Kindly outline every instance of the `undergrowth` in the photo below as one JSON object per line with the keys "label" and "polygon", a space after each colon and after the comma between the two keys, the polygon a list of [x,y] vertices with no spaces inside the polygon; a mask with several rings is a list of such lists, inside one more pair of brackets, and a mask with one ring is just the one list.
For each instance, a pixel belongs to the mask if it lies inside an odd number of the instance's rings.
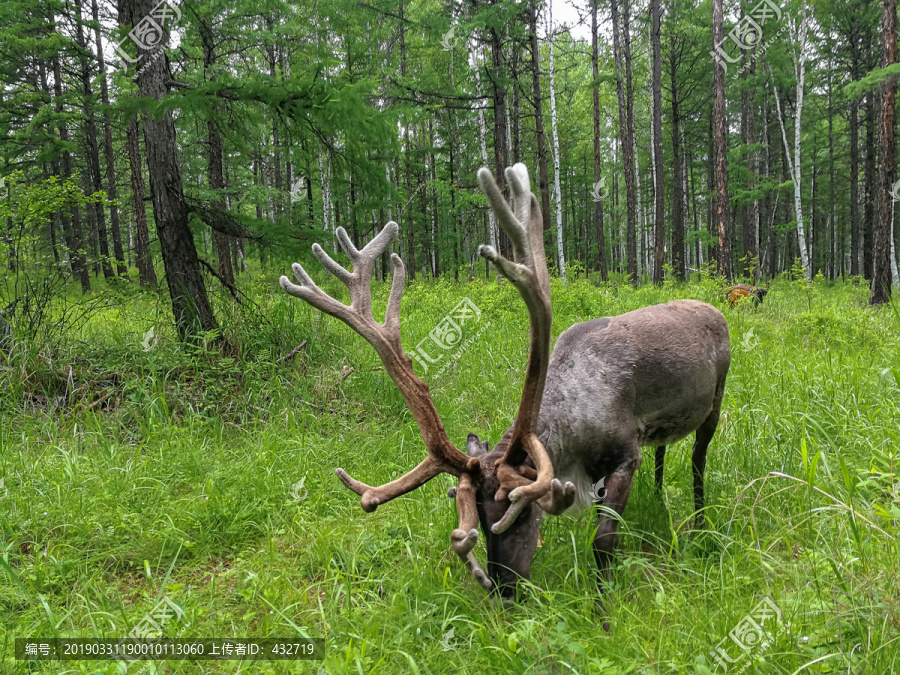
{"label": "undergrowth", "polygon": [[[422,441],[401,397],[370,347],[350,329],[281,292],[273,278],[256,280],[241,308],[223,300],[216,306],[222,329],[193,345],[179,342],[158,296],[134,293],[104,307],[55,345],[9,340],[0,354],[0,673],[114,673],[115,662],[24,662],[13,660],[14,637],[123,637],[164,597],[184,609],[180,637],[321,637],[327,639],[327,659],[318,662],[170,662],[150,664],[144,673],[563,673],[726,673],[713,657],[717,645],[738,662],[728,664],[728,673],[892,672],[900,666],[900,615],[898,451],[900,438],[900,317],[890,308],[870,309],[865,288],[850,284],[774,282],[763,304],[725,308],[721,283],[714,279],[656,287],[553,280],[554,337],[576,322],[687,296],[714,303],[727,315],[733,358],[721,420],[707,464],[707,526],[701,531],[691,529],[690,438],[670,448],[662,501],[653,490],[651,449],[632,490],[610,588],[612,635],[603,634],[594,612],[593,516],[546,519],[528,599],[513,608],[494,607],[449,549],[449,534],[458,522],[446,475],[368,515],[333,476],[337,465],[370,484],[390,481],[422,460]],[[446,352],[423,372],[450,438],[460,446],[470,430],[496,442],[515,416],[527,350],[527,318],[512,286],[483,280],[461,285],[445,281],[409,283],[402,309],[404,345],[409,353],[466,297],[481,314],[463,328],[463,346]],[[744,652],[730,636],[766,598],[778,608],[769,645]],[[388,287],[374,284],[375,317],[384,311]],[[322,279],[323,289],[346,300],[339,281]]]}

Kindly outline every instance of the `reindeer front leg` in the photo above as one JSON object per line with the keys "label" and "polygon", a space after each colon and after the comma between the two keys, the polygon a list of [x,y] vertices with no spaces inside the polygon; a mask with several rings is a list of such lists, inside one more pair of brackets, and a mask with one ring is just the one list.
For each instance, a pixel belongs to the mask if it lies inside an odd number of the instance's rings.
{"label": "reindeer front leg", "polygon": [[[598,569],[598,589],[600,596],[597,602],[600,613],[608,616],[609,602],[603,600],[603,584],[608,575],[617,540],[617,529],[618,523],[624,512],[631,491],[634,475],[643,461],[640,449],[635,440],[632,444],[625,444],[619,449],[611,449],[611,456],[621,456],[622,460],[606,481],[606,495],[602,505],[598,510],[598,526],[594,539],[593,547]],[[610,632],[609,622],[604,620],[603,631]]]}

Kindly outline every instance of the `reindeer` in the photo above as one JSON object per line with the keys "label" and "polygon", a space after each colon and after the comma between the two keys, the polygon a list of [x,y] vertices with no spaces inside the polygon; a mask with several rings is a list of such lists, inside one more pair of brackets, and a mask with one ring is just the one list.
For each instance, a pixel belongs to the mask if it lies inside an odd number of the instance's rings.
{"label": "reindeer", "polygon": [[[703,478],[708,447],[716,429],[731,355],[726,321],[716,308],[695,300],[680,300],[578,324],[563,332],[550,355],[551,305],[541,214],[524,164],[505,170],[514,203],[511,211],[488,169],[478,171],[479,182],[493,211],[512,242],[513,262],[489,246],[480,246],[479,255],[487,259],[517,288],[528,309],[530,329],[529,359],[519,408],[513,425],[493,448],[474,434],[468,434],[465,454],[449,440],[424,382],[418,378],[401,344],[399,311],[405,280],[404,264],[396,253],[391,256],[393,276],[384,322],[381,326],[372,317],[370,284],[375,262],[398,235],[398,225],[391,221],[361,250],[357,250],[342,227],[335,232],[354,269],[350,273],[315,244],[313,255],[349,288],[351,303],[345,306],[319,289],[300,264],[292,265],[299,286],[281,276],[282,289],[350,326],[373,346],[413,415],[427,450],[427,457],[407,474],[382,486],[367,486],[339,468],[335,472],[343,484],[361,497],[361,506],[366,513],[446,472],[459,479],[448,495],[456,500],[460,526],[451,532],[451,546],[483,588],[505,601],[515,600],[520,581],[529,579],[543,514],[555,515],[590,504],[592,484],[605,477],[607,491],[593,543],[598,568],[600,596],[616,543],[617,524],[626,507],[635,473],[642,463],[641,446],[656,446],[655,481],[661,489],[666,446],[696,431],[692,455],[695,511],[699,520],[704,506]],[[486,574],[472,553],[477,541],[479,521],[486,538],[488,568]]]}
{"label": "reindeer", "polygon": [[752,303],[758,306],[762,301],[769,291],[767,289],[746,284],[737,284],[725,290],[726,299],[731,306],[735,307],[745,298],[749,298]]}

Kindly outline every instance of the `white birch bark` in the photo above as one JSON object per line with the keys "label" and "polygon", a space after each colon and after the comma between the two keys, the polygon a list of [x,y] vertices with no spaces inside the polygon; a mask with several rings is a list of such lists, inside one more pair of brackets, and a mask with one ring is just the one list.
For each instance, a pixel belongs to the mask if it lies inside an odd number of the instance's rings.
{"label": "white birch bark", "polygon": [[562,219],[562,209],[560,171],[560,154],[557,123],[554,70],[554,55],[552,33],[552,6],[548,6],[548,13],[546,17],[546,28],[549,51],[549,88],[551,108],[551,126],[553,142],[554,182],[554,198],[556,205],[558,263],[560,276],[563,282],[566,282],[566,269],[563,236]]}
{"label": "white birch bark", "polygon": [[898,268],[895,243],[895,232],[894,209],[896,201],[892,199],[891,208],[890,248],[892,287],[896,290],[900,285],[900,277],[898,277]]}
{"label": "white birch bark", "polygon": [[801,5],[800,17],[797,29],[797,46],[794,53],[794,69],[796,81],[796,109],[794,131],[794,152],[792,161],[778,94],[770,67],[769,71],[776,104],[778,119],[786,154],[788,166],[794,185],[794,207],[801,261],[807,279],[811,279],[811,270],[803,220],[801,186],[801,122],[805,83],[805,72],[807,32],[808,20],[805,0]]}
{"label": "white birch bark", "polygon": [[331,165],[330,154],[326,148],[325,153],[324,172],[321,153],[319,156],[319,169],[322,182],[323,216],[323,230],[330,233],[333,250],[337,253],[337,245],[334,237],[333,216],[331,209]]}
{"label": "white birch bark", "polygon": [[[484,111],[481,104],[482,94],[480,71],[481,62],[479,53],[473,45],[470,49],[471,57],[474,66],[476,85],[476,94],[479,98],[479,107],[478,114],[480,145],[481,157],[483,166],[488,166],[488,159],[486,145],[486,127]],[[496,250],[498,246],[498,225],[492,209],[488,209],[489,226],[490,234],[491,246]]]}
{"label": "white birch bark", "polygon": [[[636,192],[637,198],[637,221],[638,234],[637,238],[638,242],[642,241],[644,233],[644,222],[642,204],[640,173],[636,139],[636,134],[632,128],[632,134]],[[644,250],[637,251],[636,259],[638,284],[640,284],[642,279],[643,260]]]}
{"label": "white birch bark", "polygon": [[[392,202],[389,196],[386,204],[387,211],[388,221],[393,221],[393,211]],[[391,177],[390,173],[389,164],[385,161],[385,169],[386,177],[388,184],[391,184]]]}

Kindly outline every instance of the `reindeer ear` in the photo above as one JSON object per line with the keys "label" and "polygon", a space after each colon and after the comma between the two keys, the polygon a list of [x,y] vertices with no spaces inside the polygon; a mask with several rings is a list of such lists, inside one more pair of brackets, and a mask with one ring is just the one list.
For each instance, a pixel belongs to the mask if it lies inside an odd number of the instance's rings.
{"label": "reindeer ear", "polygon": [[467,455],[470,457],[480,457],[489,452],[489,441],[484,441],[482,442],[478,435],[469,432],[467,439]]}

